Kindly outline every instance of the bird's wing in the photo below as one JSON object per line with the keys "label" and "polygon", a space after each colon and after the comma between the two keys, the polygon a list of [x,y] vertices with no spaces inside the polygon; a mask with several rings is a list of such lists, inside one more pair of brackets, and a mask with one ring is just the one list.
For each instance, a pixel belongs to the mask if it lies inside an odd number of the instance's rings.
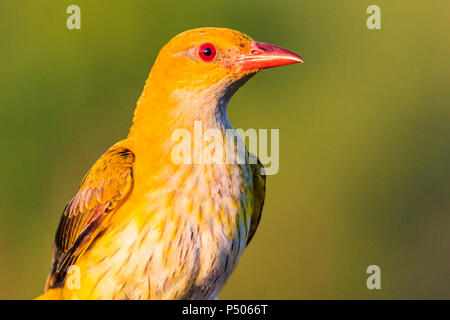
{"label": "bird's wing", "polygon": [[56,233],[53,254],[52,269],[47,280],[46,289],[57,287],[62,285],[68,269],[89,246],[98,234],[106,228],[105,223],[100,226],[102,221],[113,214],[129,194],[133,185],[133,173],[134,155],[129,149],[118,146],[114,146],[105,152],[89,171],[84,178],[78,191],[65,207]]}
{"label": "bird's wing", "polygon": [[246,245],[248,245],[255,233],[260,221],[262,213],[265,197],[266,180],[266,176],[264,173],[264,167],[261,162],[257,158],[257,163],[251,165],[253,180],[253,196],[254,200],[253,209],[247,241]]}

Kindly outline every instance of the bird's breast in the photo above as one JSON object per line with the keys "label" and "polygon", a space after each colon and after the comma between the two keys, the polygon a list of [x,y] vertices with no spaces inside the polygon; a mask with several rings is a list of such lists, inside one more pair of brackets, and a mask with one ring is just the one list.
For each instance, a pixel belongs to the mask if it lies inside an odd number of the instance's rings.
{"label": "bird's breast", "polygon": [[142,197],[141,203],[132,210],[129,220],[112,236],[114,253],[109,262],[122,267],[115,274],[113,281],[117,287],[123,287],[122,293],[128,298],[141,299],[174,299],[178,298],[189,299],[197,298],[202,299],[215,297],[235,267],[245,247],[250,221],[252,202],[252,195],[250,191],[251,182],[247,166],[238,164],[183,165],[174,171],[168,171],[165,184],[155,189],[149,189]]}
{"label": "bird's breast", "polygon": [[158,245],[159,262],[155,263],[153,273],[157,274],[162,270],[172,270],[173,278],[181,277],[190,289],[183,293],[183,298],[204,298],[220,289],[238,261],[245,246],[250,218],[249,210],[252,199],[249,190],[250,185],[248,170],[245,165],[231,164],[204,164],[200,165],[186,165],[167,176],[166,186],[148,194],[148,209],[152,214],[147,226],[154,234],[154,238],[148,242],[149,246]]}

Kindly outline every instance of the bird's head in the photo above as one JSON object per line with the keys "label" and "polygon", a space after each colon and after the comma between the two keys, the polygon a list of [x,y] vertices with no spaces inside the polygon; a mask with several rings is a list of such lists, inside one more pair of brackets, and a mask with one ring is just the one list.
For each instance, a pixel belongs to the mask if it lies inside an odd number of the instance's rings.
{"label": "bird's head", "polygon": [[235,30],[220,28],[199,28],[184,32],[176,36],[165,45],[160,52],[154,66],[154,73],[163,73],[175,88],[182,89],[188,87],[209,87],[218,83],[229,84],[255,73],[262,69],[295,63],[303,62],[301,57],[292,52],[273,45],[257,42],[248,36]]}
{"label": "bird's head", "polygon": [[[200,28],[186,31],[174,37],[160,50],[138,104],[135,121],[139,114],[150,114],[154,121],[163,122],[177,118],[183,118],[189,121],[196,119],[203,119],[220,114],[224,114],[226,104],[236,90],[258,71],[267,68],[303,62],[302,58],[291,51],[272,45],[255,41],[250,37],[240,32],[224,28]],[[155,117],[161,118],[156,121]]]}

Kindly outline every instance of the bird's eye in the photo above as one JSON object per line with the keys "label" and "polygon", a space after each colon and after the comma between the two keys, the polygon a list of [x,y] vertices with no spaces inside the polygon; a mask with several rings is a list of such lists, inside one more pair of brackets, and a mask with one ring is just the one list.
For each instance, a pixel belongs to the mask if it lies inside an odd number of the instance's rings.
{"label": "bird's eye", "polygon": [[213,60],[215,58],[216,54],[216,49],[214,45],[210,43],[204,43],[198,47],[198,54],[201,59],[205,62],[209,62]]}

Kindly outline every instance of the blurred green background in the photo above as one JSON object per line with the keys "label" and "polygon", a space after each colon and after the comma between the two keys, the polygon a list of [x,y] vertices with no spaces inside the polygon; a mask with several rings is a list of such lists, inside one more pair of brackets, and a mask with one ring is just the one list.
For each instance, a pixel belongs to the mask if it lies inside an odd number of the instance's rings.
{"label": "blurred green background", "polygon": [[[217,26],[237,29],[260,41],[276,44],[298,52],[306,63],[262,72],[240,90],[229,105],[230,118],[236,128],[280,128],[280,169],[278,174],[268,177],[266,205],[259,230],[236,270],[219,297],[223,299],[311,299],[450,298],[450,196],[449,17],[450,3],[446,1],[184,1],[169,1],[55,0],[51,1],[1,0],[0,8],[0,299],[29,299],[41,294],[50,265],[52,242],[62,210],[77,188],[83,175],[106,149],[127,134],[135,104],[158,51],[171,37],[187,29],[202,26]],[[66,28],[66,9],[71,3],[81,6],[82,29],[70,31]],[[382,30],[367,30],[366,9],[370,3],[381,7]],[[373,263],[381,267],[381,290],[368,290],[366,268]]]}

